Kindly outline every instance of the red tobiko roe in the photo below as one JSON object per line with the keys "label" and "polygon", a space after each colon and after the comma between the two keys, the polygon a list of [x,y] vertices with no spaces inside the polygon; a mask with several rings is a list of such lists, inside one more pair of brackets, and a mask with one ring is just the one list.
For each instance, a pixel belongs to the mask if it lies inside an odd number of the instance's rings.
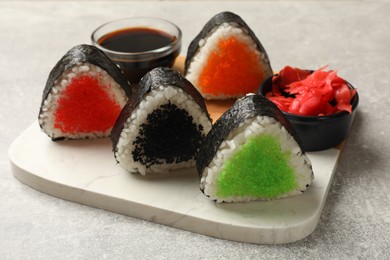
{"label": "red tobiko roe", "polygon": [[351,100],[356,93],[356,89],[350,89],[347,82],[338,76],[336,70],[324,71],[325,67],[319,69],[313,72],[287,66],[280,71],[278,75],[273,76],[272,81],[272,90],[266,94],[266,97],[277,105],[282,111],[294,114],[306,116],[324,116],[336,113],[342,111],[346,111],[351,113],[352,109]]}
{"label": "red tobiko roe", "polygon": [[74,79],[67,87],[58,101],[58,107],[55,113],[55,118],[54,127],[60,129],[66,133],[75,133],[104,132],[113,127],[114,124],[121,110],[121,106],[108,94],[106,90],[109,86],[102,86],[97,79],[87,76],[83,76]]}

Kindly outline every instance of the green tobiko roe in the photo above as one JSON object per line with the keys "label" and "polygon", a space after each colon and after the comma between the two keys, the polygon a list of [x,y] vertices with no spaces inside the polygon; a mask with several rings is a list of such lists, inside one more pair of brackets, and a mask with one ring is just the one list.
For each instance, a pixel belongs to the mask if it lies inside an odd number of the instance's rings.
{"label": "green tobiko roe", "polygon": [[217,190],[216,195],[222,198],[226,198],[232,196],[252,196],[262,198],[271,199],[294,190],[298,187],[295,176],[294,169],[290,166],[288,162],[291,155],[289,151],[283,152],[278,139],[268,134],[261,135],[249,138],[245,144],[234,154],[230,160],[225,163],[222,170],[217,179]]}

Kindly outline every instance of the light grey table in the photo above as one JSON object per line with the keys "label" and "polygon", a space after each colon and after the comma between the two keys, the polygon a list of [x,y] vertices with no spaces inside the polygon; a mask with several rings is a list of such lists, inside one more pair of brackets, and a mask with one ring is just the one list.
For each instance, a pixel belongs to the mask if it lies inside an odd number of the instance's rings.
{"label": "light grey table", "polygon": [[[22,2],[0,1],[0,152],[0,258],[13,259],[114,258],[141,259],[197,259],[201,258],[234,259],[275,259],[390,259],[389,247],[390,243],[390,141],[389,137],[390,117],[389,109],[390,105],[390,40],[389,25],[390,3],[379,1],[318,1],[202,2],[180,1],[176,2],[66,1],[44,1]],[[301,241],[284,245],[254,245],[221,240],[168,227],[153,223],[92,208],[61,200],[38,192],[22,184],[14,178],[10,170],[7,152],[12,141],[37,118],[42,93],[48,74],[53,66],[68,49],[77,44],[90,42],[90,34],[97,26],[112,19],[141,15],[162,17],[175,22],[183,31],[183,56],[192,39],[212,15],[225,10],[230,10],[242,16],[255,32],[268,52],[274,71],[288,65],[304,68],[317,68],[327,64],[359,89],[360,99],[358,114],[338,165],[322,216],[314,233]]]}

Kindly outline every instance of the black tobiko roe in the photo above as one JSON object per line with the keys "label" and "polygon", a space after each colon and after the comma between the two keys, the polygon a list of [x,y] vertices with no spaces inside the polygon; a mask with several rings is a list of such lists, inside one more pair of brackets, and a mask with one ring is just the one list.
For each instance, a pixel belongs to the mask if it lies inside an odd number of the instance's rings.
{"label": "black tobiko roe", "polygon": [[147,122],[140,126],[139,134],[133,143],[135,147],[132,153],[134,161],[137,161],[143,164],[148,168],[153,165],[165,163],[178,163],[188,161],[195,157],[201,141],[204,136],[201,132],[204,126],[193,123],[193,119],[186,110],[180,109],[175,105],[168,103],[162,105],[147,116]]}

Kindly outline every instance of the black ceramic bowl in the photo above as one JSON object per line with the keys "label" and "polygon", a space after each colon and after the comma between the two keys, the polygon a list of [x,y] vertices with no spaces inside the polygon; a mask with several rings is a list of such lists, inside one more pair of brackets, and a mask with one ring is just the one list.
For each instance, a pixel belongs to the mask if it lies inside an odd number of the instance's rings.
{"label": "black ceramic bowl", "polygon": [[[304,151],[319,151],[334,147],[342,142],[347,136],[350,130],[355,115],[359,100],[358,93],[356,93],[351,101],[352,107],[352,112],[351,114],[346,111],[339,112],[328,116],[304,116],[283,112],[291,123],[301,140],[302,147]],[[272,88],[272,76],[263,82],[259,89],[258,94],[265,96]],[[348,83],[348,86],[352,89],[355,87]]]}

